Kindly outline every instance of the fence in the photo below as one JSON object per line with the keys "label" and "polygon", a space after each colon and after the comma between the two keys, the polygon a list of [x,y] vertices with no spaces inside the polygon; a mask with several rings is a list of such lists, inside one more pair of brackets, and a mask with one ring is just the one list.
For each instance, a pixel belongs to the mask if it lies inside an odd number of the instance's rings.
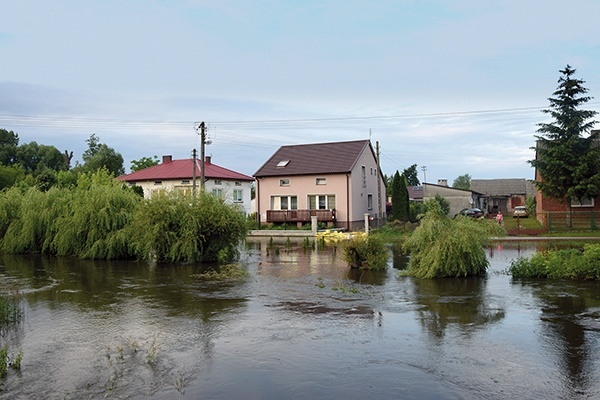
{"label": "fence", "polygon": [[583,212],[579,211],[573,212],[548,212],[544,213],[545,225],[548,232],[557,231],[582,230],[594,230],[598,229],[598,224],[600,221],[600,212],[588,211]]}

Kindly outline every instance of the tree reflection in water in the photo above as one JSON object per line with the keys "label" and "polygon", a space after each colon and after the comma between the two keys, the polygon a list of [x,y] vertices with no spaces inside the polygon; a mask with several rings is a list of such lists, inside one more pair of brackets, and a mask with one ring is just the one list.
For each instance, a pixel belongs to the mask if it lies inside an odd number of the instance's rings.
{"label": "tree reflection in water", "polygon": [[439,340],[443,339],[447,329],[452,325],[464,333],[468,334],[489,324],[495,323],[503,319],[505,315],[505,310],[492,304],[486,292],[486,279],[481,277],[471,277],[469,278],[420,279],[413,278],[415,303],[421,307],[417,311],[420,317],[420,321],[433,337]]}

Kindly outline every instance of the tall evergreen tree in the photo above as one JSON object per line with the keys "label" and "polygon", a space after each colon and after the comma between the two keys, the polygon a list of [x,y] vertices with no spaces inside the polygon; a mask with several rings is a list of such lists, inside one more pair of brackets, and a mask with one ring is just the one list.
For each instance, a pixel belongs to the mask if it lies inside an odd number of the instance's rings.
{"label": "tall evergreen tree", "polygon": [[541,181],[534,181],[535,186],[546,196],[553,198],[565,204],[569,213],[571,210],[571,202],[593,197],[599,193],[600,175],[600,151],[598,131],[591,131],[597,121],[591,120],[598,112],[578,108],[593,98],[585,95],[589,90],[582,85],[586,82],[572,77],[576,70],[567,65],[558,81],[558,88],[549,99],[550,104],[549,108],[541,111],[552,116],[553,122],[538,124],[536,151],[536,158],[528,162],[535,168],[541,177]]}
{"label": "tall evergreen tree", "polygon": [[409,202],[408,191],[406,187],[406,180],[404,176],[400,175],[397,170],[392,181],[392,213],[391,218],[392,220],[407,221],[409,218]]}

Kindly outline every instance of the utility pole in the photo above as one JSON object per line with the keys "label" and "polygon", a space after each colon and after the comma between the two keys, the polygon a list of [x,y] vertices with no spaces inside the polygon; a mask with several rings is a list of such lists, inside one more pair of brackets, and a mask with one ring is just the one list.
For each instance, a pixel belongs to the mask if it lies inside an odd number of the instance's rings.
{"label": "utility pole", "polygon": [[423,165],[421,168],[423,172],[424,176],[423,184],[424,183],[426,183],[426,174],[427,166]]}
{"label": "utility pole", "polygon": [[[206,129],[205,122],[203,121],[197,124],[196,130],[200,137],[201,146],[200,153],[201,151],[200,158],[201,174],[200,181],[201,179],[200,186],[202,191],[204,191],[205,181],[205,145],[211,144],[211,140],[207,140],[206,133]],[[195,169],[195,164],[194,167]]]}
{"label": "utility pole", "polygon": [[379,227],[379,224],[382,218],[381,194],[381,184],[380,163],[380,156],[379,143],[380,142],[376,141],[376,152],[377,174],[377,182],[378,194],[377,198],[378,204],[378,214],[377,227]]}
{"label": "utility pole", "polygon": [[193,158],[193,194],[197,193],[196,192],[196,168],[197,150],[195,149],[194,148],[192,152]]}
{"label": "utility pole", "polygon": [[200,182],[201,187],[201,191],[204,191],[205,177],[205,152],[206,132],[205,125],[204,121],[200,123],[201,137],[201,184]]}

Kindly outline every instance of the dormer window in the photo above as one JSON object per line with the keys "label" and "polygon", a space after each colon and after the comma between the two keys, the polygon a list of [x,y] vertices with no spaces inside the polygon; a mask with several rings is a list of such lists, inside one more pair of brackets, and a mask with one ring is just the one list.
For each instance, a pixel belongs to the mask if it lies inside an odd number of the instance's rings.
{"label": "dormer window", "polygon": [[276,166],[278,168],[283,168],[287,166],[289,164],[290,160],[282,160],[281,162],[280,160]]}

